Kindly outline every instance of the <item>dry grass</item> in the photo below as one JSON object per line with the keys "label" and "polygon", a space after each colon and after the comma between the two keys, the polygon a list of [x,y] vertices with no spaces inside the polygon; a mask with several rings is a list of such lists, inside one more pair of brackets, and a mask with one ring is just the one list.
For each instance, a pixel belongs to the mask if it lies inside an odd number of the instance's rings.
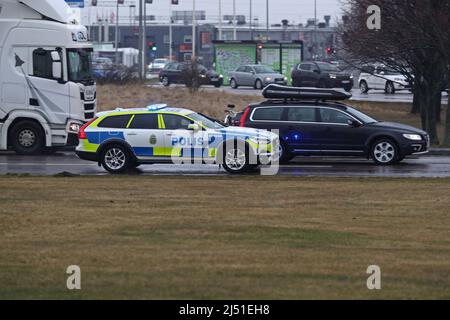
{"label": "dry grass", "polygon": [[[0,298],[136,298],[159,299],[175,298],[192,299],[211,298],[215,299],[386,298],[450,298],[450,180],[414,179],[327,179],[266,177],[104,177],[56,178],[0,177],[0,230],[2,242],[0,248]],[[65,268],[74,263],[82,268],[82,291],[70,293],[65,287]],[[373,292],[366,289],[366,268],[374,263],[382,268],[382,291]]]}
{"label": "dry grass", "polygon": [[[207,114],[218,119],[223,119],[225,114],[224,110],[228,104],[235,104],[238,111],[243,109],[249,104],[264,100],[263,98],[252,96],[231,94],[216,90],[203,90],[195,94],[190,94],[187,89],[178,87],[167,88],[153,87],[148,87],[138,84],[132,85],[104,85],[98,87],[98,104],[101,111],[113,109],[119,107],[129,108],[144,107],[150,104],[159,103],[166,103],[173,106],[182,107]],[[412,125],[419,128],[421,127],[421,123],[419,115],[414,115],[410,113],[411,107],[411,103],[389,103],[367,102],[351,102],[350,104],[354,106],[377,119],[402,123]],[[444,126],[440,125],[438,129],[442,138],[444,131]],[[442,118],[445,119],[446,113],[446,108],[444,108]]]}

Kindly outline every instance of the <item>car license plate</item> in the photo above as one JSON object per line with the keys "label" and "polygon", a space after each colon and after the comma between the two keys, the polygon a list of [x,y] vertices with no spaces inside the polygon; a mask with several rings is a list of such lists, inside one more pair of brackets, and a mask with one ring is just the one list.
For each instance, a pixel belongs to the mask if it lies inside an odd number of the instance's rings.
{"label": "car license plate", "polygon": [[345,80],[341,82],[345,84],[347,84],[351,82],[349,80]]}

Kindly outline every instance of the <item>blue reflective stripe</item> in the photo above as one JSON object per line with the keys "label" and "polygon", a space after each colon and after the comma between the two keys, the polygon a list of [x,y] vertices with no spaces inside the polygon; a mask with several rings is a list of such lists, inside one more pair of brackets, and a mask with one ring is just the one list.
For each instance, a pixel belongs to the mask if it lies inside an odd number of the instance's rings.
{"label": "blue reflective stripe", "polygon": [[100,144],[107,140],[112,139],[126,140],[125,139],[124,134],[123,132],[115,131],[111,131],[109,132],[86,132],[86,133],[89,143],[96,144]]}
{"label": "blue reflective stripe", "polygon": [[154,156],[154,150],[153,148],[143,147],[133,147],[134,152],[136,156]]}

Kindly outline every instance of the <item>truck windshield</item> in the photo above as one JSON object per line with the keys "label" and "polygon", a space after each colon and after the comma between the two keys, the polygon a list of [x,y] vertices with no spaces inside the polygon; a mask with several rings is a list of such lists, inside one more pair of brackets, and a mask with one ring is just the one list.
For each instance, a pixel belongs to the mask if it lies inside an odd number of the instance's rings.
{"label": "truck windshield", "polygon": [[93,81],[92,66],[92,49],[68,49],[68,65],[69,81],[76,82],[89,82]]}

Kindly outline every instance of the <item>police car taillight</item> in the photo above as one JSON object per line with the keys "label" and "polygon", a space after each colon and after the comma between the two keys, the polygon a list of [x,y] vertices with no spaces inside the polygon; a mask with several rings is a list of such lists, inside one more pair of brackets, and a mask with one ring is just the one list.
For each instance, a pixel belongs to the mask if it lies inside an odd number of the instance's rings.
{"label": "police car taillight", "polygon": [[78,137],[80,140],[83,139],[87,139],[87,136],[85,132],[85,129],[97,119],[98,118],[95,118],[91,120],[84,125],[83,125],[79,131],[79,133]]}
{"label": "police car taillight", "polygon": [[249,115],[250,111],[250,107],[247,107],[246,110],[245,110],[243,115],[240,120],[240,127],[245,127],[245,123]]}

